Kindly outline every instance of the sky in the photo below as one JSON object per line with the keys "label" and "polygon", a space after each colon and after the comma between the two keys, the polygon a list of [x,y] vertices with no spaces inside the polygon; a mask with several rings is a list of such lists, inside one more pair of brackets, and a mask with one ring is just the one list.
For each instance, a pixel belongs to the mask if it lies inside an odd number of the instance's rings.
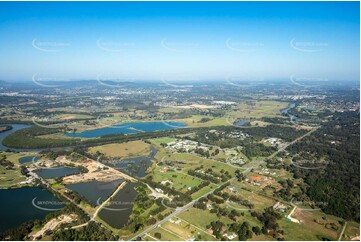
{"label": "sky", "polygon": [[360,27],[359,2],[0,2],[0,80],[10,81],[43,80],[76,80],[100,78],[118,80],[220,80],[229,78],[248,80],[286,79],[290,77],[342,81],[359,80],[360,72]]}

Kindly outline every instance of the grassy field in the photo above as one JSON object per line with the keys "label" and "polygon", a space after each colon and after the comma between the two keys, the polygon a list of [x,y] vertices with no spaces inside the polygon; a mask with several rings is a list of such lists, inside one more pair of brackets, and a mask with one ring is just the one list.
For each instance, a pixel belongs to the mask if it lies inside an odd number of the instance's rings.
{"label": "grassy field", "polygon": [[19,182],[21,182],[25,180],[25,177],[21,175],[19,169],[13,170],[8,170],[6,169],[2,166],[0,166],[0,188],[7,188],[12,186],[16,186]]}
{"label": "grassy field", "polygon": [[[187,239],[193,237],[199,240],[207,240],[207,241],[211,240],[215,240],[215,237],[211,235],[204,230],[201,229],[178,218],[174,218],[171,220],[175,221],[172,223],[169,221],[163,224],[162,227],[176,234],[180,237],[187,238]],[[178,224],[175,223],[176,220]]]}
{"label": "grassy field", "polygon": [[203,210],[195,208],[192,207],[183,212],[178,215],[178,217],[184,220],[189,223],[190,223],[204,230],[206,230],[206,226],[210,224],[210,222],[219,220],[225,224],[234,223],[234,221],[233,221],[228,218],[224,217],[218,218],[216,214],[212,213],[211,214],[209,210]]}
{"label": "grassy field", "polygon": [[[285,219],[278,220],[279,225],[285,232],[284,236],[285,240],[323,240],[324,237],[330,240],[337,240],[338,236],[341,231],[342,227],[338,222],[339,220],[334,218],[333,216],[327,215],[317,210],[311,211],[301,210],[297,209],[295,213],[291,216],[301,221],[300,224],[289,221]],[[338,228],[335,230],[326,227],[331,223],[335,224]]]}
{"label": "grassy field", "polygon": [[[254,211],[263,211],[265,208],[273,206],[276,202],[275,200],[268,197],[257,194],[246,190],[242,189],[236,187],[237,191],[237,194],[233,194],[242,197],[242,199],[248,200],[250,202],[254,205]],[[230,206],[237,208],[244,209],[248,208],[242,205],[238,204],[237,204],[230,202]],[[232,194],[232,192],[228,191],[229,194]],[[226,187],[226,191],[228,190]]]}
{"label": "grassy field", "polygon": [[155,168],[151,174],[153,176],[153,180],[156,182],[160,183],[162,181],[169,180],[173,182],[172,186],[178,191],[185,192],[188,190],[188,187],[193,187],[197,186],[201,184],[202,180],[194,177],[189,176],[189,175],[174,171],[175,170],[169,170],[165,172],[161,172],[160,170],[161,170],[165,167],[161,166],[160,166]]}
{"label": "grassy field", "polygon": [[147,235],[147,234],[143,236],[142,239],[144,241],[156,241],[158,240],[154,238],[154,239],[149,236],[151,235]]}
{"label": "grassy field", "polygon": [[152,236],[155,237],[155,233],[157,233],[157,232],[161,234],[161,238],[159,238],[159,240],[164,241],[181,241],[186,240],[182,237],[180,237],[176,234],[169,232],[161,227],[157,227],[157,228],[153,230],[150,232],[148,233]]}
{"label": "grassy field", "polygon": [[[183,119],[176,119],[171,121],[173,121],[180,122],[185,124],[190,127],[200,127],[219,126],[226,126],[230,125],[227,121],[227,119],[223,117],[216,117],[218,118],[211,117],[204,115],[192,115],[191,117]],[[206,122],[201,122],[199,121],[203,118],[210,118],[210,120]]]}
{"label": "grassy field", "polygon": [[360,236],[360,225],[358,223],[351,221],[352,222],[348,222],[345,229],[342,239],[343,240],[350,240],[355,237]]}
{"label": "grassy field", "polygon": [[209,186],[205,187],[200,190],[196,192],[191,195],[192,199],[194,199],[198,198],[211,191],[212,189],[213,191],[216,187],[215,185],[211,184]]}
{"label": "grassy field", "polygon": [[[254,101],[243,102],[239,104],[236,108],[234,108],[223,117],[211,117],[204,115],[193,115],[188,118],[171,120],[174,121],[181,122],[185,124],[190,127],[198,127],[219,126],[223,125],[225,126],[232,125],[232,123],[238,119],[259,119],[263,117],[282,117],[280,110],[288,107],[288,102],[268,101],[260,101],[252,100]],[[183,109],[171,108],[164,108],[160,111],[165,112],[179,113]],[[264,126],[269,124],[265,122],[257,121],[257,126]],[[203,118],[210,118],[210,120],[206,122],[199,122]],[[256,125],[253,121],[252,125]]]}
{"label": "grassy field", "polygon": [[183,168],[184,173],[185,172],[190,169],[193,169],[202,165],[204,166],[204,169],[211,168],[215,171],[219,173],[222,169],[229,172],[230,174],[234,174],[235,170],[237,170],[236,168],[225,163],[218,161],[208,159],[201,157],[188,153],[174,153],[158,152],[156,156],[156,157],[159,161],[163,160],[164,161],[168,160],[177,161],[181,161],[185,163],[186,164],[177,164],[177,166]]}
{"label": "grassy field", "polygon": [[7,160],[11,161],[14,165],[14,169],[12,169],[8,170],[4,168],[6,167],[0,166],[0,188],[6,188],[14,186],[19,186],[19,182],[25,181],[25,176],[22,175],[20,171],[20,164],[19,160],[21,157],[30,156],[36,155],[38,153],[32,152],[11,153],[4,152],[1,154],[5,154],[7,156]]}
{"label": "grassy field", "polygon": [[288,103],[284,102],[272,101],[251,101],[247,102],[243,102],[239,104],[237,108],[230,112],[229,115],[231,118],[246,119],[258,119],[264,117],[282,117],[280,110],[288,107]]}
{"label": "grassy field", "polygon": [[160,147],[160,144],[164,143],[166,144],[172,142],[176,140],[175,138],[165,137],[161,137],[163,138],[150,139],[149,141],[153,144],[158,147]]}
{"label": "grassy field", "polygon": [[54,116],[51,118],[64,120],[81,119],[93,119],[94,117],[89,115],[83,114],[59,114]]}
{"label": "grassy field", "polygon": [[257,192],[265,193],[268,196],[272,196],[273,194],[273,189],[277,189],[281,186],[276,180],[272,180],[272,184],[269,186],[271,187],[267,186],[264,189],[260,188],[264,185],[263,184],[260,186],[253,185],[252,183],[243,181],[242,182],[234,181],[233,184],[238,187],[245,190],[249,190]]}
{"label": "grassy field", "polygon": [[94,154],[98,151],[104,154],[108,157],[130,158],[133,157],[145,156],[149,155],[151,145],[147,144],[142,141],[130,141],[132,142],[123,143],[119,143],[109,144],[91,147],[89,149],[90,152]]}
{"label": "grassy field", "polygon": [[271,123],[266,122],[262,121],[257,121],[259,120],[255,121],[251,121],[250,123],[252,127],[253,126],[265,127],[271,124]]}
{"label": "grassy field", "polygon": [[168,152],[165,148],[159,147],[158,151],[155,157],[156,161],[165,161],[169,160],[176,161],[181,161],[185,163],[186,164],[177,164],[177,167],[183,168],[183,172],[186,172],[188,169],[197,167],[203,164],[205,168],[212,168],[214,171],[218,172],[222,169],[229,172],[233,174],[236,169],[236,168],[233,167],[219,161],[215,161],[201,157],[188,153],[172,153]]}
{"label": "grassy field", "polygon": [[250,239],[248,240],[253,241],[276,241],[276,239],[271,236],[262,234],[258,236],[254,234],[253,233],[253,237]]}

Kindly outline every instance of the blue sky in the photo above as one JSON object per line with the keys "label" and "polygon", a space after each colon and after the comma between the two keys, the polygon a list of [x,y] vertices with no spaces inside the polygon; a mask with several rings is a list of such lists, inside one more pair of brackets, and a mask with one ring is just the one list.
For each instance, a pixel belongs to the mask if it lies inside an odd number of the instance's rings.
{"label": "blue sky", "polygon": [[359,46],[359,2],[353,2],[113,2],[0,2],[0,80],[30,80],[35,75],[44,79],[64,80],[95,79],[100,76],[111,79],[150,80],[159,80],[163,78],[171,80],[217,80],[227,78],[252,79],[286,79],[293,75],[297,77],[319,78],[338,81],[351,80],[359,80],[360,51]]}

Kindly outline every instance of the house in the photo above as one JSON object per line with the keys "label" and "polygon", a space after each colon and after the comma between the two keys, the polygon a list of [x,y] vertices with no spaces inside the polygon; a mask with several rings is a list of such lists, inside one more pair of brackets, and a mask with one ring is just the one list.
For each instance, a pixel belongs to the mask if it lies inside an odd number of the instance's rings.
{"label": "house", "polygon": [[237,189],[233,186],[232,186],[228,188],[230,189],[229,190],[233,193],[237,193],[238,192]]}
{"label": "house", "polygon": [[163,173],[167,172],[168,168],[169,167],[165,167],[161,169],[160,172]]}
{"label": "house", "polygon": [[287,210],[288,206],[278,201],[273,207],[274,209],[278,210],[283,213],[286,213],[286,208]]}
{"label": "house", "polygon": [[164,180],[166,181],[161,181],[161,183],[162,185],[173,184],[173,182],[169,180]]}
{"label": "house", "polygon": [[194,235],[193,237],[192,235],[191,237],[186,240],[189,241],[194,241],[195,239]]}
{"label": "house", "polygon": [[229,238],[227,239],[232,240],[238,236],[236,235],[238,234],[234,233],[230,235],[227,234],[229,233],[224,233],[223,236]]}
{"label": "house", "polygon": [[251,175],[250,177],[249,175],[249,180],[252,182],[258,183],[264,181],[265,179],[265,177],[263,176]]}
{"label": "house", "polygon": [[155,191],[159,193],[164,193],[162,189],[159,188],[155,188]]}

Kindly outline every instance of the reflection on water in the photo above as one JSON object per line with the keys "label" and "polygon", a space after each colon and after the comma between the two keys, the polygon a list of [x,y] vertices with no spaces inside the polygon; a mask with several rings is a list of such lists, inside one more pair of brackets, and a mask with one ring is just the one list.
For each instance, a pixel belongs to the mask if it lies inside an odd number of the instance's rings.
{"label": "reflection on water", "polygon": [[[0,212],[1,216],[0,223],[0,232],[4,232],[8,229],[15,228],[19,226],[23,223],[30,220],[37,219],[42,219],[52,211],[47,211],[47,209],[52,210],[57,210],[63,207],[59,200],[52,194],[48,191],[37,187],[28,187],[30,188],[6,189],[0,189]],[[35,207],[33,203],[40,207],[40,208]]]}
{"label": "reflection on water", "polygon": [[243,126],[249,123],[249,120],[240,120],[236,122],[235,121],[234,125],[239,126]]}
{"label": "reflection on water", "polygon": [[123,189],[118,192],[111,200],[109,206],[103,208],[99,213],[99,217],[111,226],[118,229],[122,228],[126,224],[128,220],[130,215],[132,214],[132,210],[137,193],[135,189],[137,183],[127,183]]}
{"label": "reflection on water", "polygon": [[98,201],[101,203],[102,202],[113,193],[118,186],[125,180],[122,179],[121,179],[109,182],[102,182],[98,181],[70,184],[66,185],[67,188],[71,190],[76,192],[82,196],[95,206],[97,205],[98,198],[102,198]]}
{"label": "reflection on water", "polygon": [[36,161],[41,157],[37,156],[24,156],[26,157],[21,157],[19,160],[20,163],[23,164],[29,162]]}
{"label": "reflection on water", "polygon": [[296,104],[295,103],[291,103],[288,108],[282,109],[281,112],[283,115],[289,116],[289,117],[291,121],[292,122],[298,119],[297,118],[297,117],[288,113],[288,111],[296,106]]}
{"label": "reflection on water", "polygon": [[148,156],[144,156],[120,160],[116,162],[115,167],[120,170],[124,171],[132,176],[143,177],[146,175],[146,171],[151,164],[151,160],[153,159],[157,152],[157,148],[151,147],[150,155]]}
{"label": "reflection on water", "polygon": [[178,122],[166,122],[168,123],[162,122],[136,122],[132,123],[125,123],[104,128],[90,130],[78,133],[68,133],[65,135],[73,137],[92,138],[100,137],[105,135],[122,134],[128,134],[144,132],[150,132],[160,130],[168,130],[178,128],[186,127],[186,125]]}
{"label": "reflection on water", "polygon": [[47,168],[39,170],[36,171],[37,174],[42,177],[47,179],[52,178],[56,178],[70,175],[80,173],[80,170],[77,168],[71,168],[62,166],[58,166],[58,167]]}
{"label": "reflection on water", "polygon": [[7,131],[3,132],[0,133],[0,150],[5,150],[9,149],[19,151],[28,151],[31,149],[16,149],[7,147],[2,144],[3,141],[5,137],[21,129],[25,128],[30,127],[30,125],[20,124],[5,124],[3,125],[8,125],[12,126],[12,129]]}

